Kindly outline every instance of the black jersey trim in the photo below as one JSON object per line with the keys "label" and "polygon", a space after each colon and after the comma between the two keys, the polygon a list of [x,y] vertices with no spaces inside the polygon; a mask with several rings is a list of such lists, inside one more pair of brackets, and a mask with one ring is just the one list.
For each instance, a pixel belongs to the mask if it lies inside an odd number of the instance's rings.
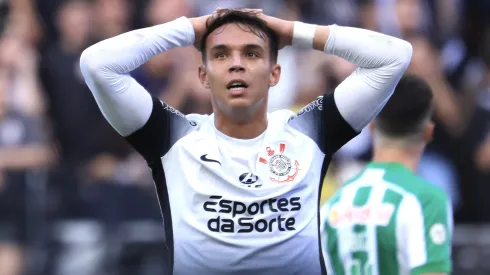
{"label": "black jersey trim", "polygon": [[323,255],[322,246],[321,239],[322,241],[321,234],[324,232],[321,232],[320,227],[321,220],[320,209],[321,205],[320,205],[322,189],[324,180],[331,160],[331,156],[330,155],[326,155],[323,161],[320,178],[320,179],[317,204],[317,219],[318,239],[319,253],[320,257],[321,275],[327,275],[327,272],[325,263]]}
{"label": "black jersey trim", "polygon": [[165,242],[168,250],[169,258],[169,269],[171,275],[174,273],[174,241],[172,221],[170,204],[167,183],[163,166],[161,161],[153,164],[151,168],[152,170],[152,175],[155,182],[156,191],[160,206],[164,224],[165,236]]}
{"label": "black jersey trim", "polygon": [[331,156],[346,143],[353,138],[359,134],[358,132],[353,129],[347,121],[343,118],[338,109],[334,99],[334,92],[329,94],[325,94],[323,98],[323,120],[321,124],[322,130],[322,135],[321,139],[326,146],[322,149],[326,156]]}
{"label": "black jersey trim", "polygon": [[150,163],[159,160],[161,156],[165,155],[169,149],[170,145],[170,135],[171,121],[169,113],[163,108],[162,103],[157,98],[153,98],[153,107],[152,112],[148,120],[144,126],[125,138],[135,149],[141,155]]}

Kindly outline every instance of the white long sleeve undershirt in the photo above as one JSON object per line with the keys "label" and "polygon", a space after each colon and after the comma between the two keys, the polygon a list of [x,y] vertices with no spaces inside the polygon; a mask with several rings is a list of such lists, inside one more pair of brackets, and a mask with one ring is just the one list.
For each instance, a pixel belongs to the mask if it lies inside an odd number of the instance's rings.
{"label": "white long sleeve undershirt", "polygon": [[334,97],[338,110],[346,121],[357,131],[362,130],[370,121],[376,117],[393,93],[396,86],[409,64],[412,56],[412,46],[406,41],[393,37],[367,30],[356,28],[333,25],[329,27],[330,33],[324,51],[342,58],[358,66],[358,68],[335,89]]}
{"label": "white long sleeve undershirt", "polygon": [[[147,91],[128,74],[143,64],[153,56],[176,47],[184,47],[194,44],[194,30],[188,18],[182,17],[171,22],[147,28],[131,31],[100,42],[86,49],[82,54],[80,62],[81,70],[87,84],[95,97],[96,101],[104,116],[121,136],[127,136],[144,126],[148,120],[152,111],[153,105],[151,97]],[[335,101],[342,116],[356,131],[360,131],[377,115],[393,92],[396,85],[406,69],[411,59],[412,49],[409,43],[402,40],[366,30],[339,26],[330,26],[330,35],[325,48],[325,52],[339,56],[359,66],[357,70],[337,87],[335,93]]]}
{"label": "white long sleeve undershirt", "polygon": [[193,44],[195,35],[192,25],[187,18],[182,17],[173,21],[163,24],[128,32],[100,42],[86,49],[82,54],[80,62],[81,71],[88,86],[92,92],[98,105],[104,116],[116,131],[123,136],[127,136],[144,126],[152,112],[153,104],[151,96],[129,73],[142,65],[152,57],[176,47],[184,47]]}

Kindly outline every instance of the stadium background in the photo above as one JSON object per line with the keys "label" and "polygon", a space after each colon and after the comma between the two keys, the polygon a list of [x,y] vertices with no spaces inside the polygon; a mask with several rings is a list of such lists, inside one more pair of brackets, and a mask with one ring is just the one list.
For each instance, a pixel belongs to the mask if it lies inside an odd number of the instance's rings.
{"label": "stadium background", "polygon": [[[490,274],[490,230],[486,226],[490,217],[490,0],[356,0],[137,0],[0,0],[0,275],[38,275],[166,274],[162,259],[166,252],[161,218],[150,174],[143,160],[122,141],[104,120],[80,74],[78,62],[80,53],[89,45],[132,29],[166,22],[184,15],[189,17],[211,13],[217,7],[242,7],[263,8],[266,13],[286,19],[327,25],[332,23],[368,28],[409,40],[414,47],[414,56],[409,70],[428,80],[435,94],[437,131],[421,163],[419,174],[448,191],[454,206],[456,223],[453,255],[456,274]],[[280,52],[279,62],[284,66],[280,84],[270,91],[270,110],[285,108],[297,110],[323,93],[330,91],[355,68],[351,64],[322,53],[286,48]],[[194,48],[174,49],[156,57],[133,73],[134,77],[151,92],[183,112],[210,113],[209,92],[201,88],[196,75],[201,56]],[[370,156],[369,133],[364,130],[361,135],[341,149],[336,155],[324,185],[323,200],[327,199],[344,180],[358,171]]]}

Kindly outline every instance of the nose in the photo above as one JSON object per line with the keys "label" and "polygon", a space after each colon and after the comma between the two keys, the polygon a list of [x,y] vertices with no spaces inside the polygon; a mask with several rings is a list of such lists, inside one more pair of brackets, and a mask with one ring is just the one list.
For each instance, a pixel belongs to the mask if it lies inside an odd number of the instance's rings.
{"label": "nose", "polygon": [[229,72],[243,72],[245,69],[242,63],[242,60],[240,56],[239,55],[235,55],[231,60],[230,65]]}

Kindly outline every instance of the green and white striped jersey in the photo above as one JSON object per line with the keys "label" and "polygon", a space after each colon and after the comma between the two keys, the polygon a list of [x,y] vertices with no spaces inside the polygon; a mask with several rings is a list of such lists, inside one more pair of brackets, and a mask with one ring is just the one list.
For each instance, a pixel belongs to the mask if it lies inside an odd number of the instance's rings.
{"label": "green and white striped jersey", "polygon": [[342,186],[330,200],[322,206],[321,215],[322,248],[329,275],[384,275],[442,273],[450,273],[452,269],[451,254],[452,229],[453,225],[451,208],[447,195],[439,188],[423,180],[401,164],[395,163],[370,163],[362,173]]}

